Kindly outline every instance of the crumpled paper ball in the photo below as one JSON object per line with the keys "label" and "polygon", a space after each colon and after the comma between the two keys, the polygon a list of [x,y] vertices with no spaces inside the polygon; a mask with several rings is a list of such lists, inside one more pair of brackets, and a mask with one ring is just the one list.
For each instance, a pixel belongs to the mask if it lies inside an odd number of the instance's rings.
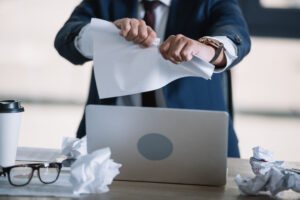
{"label": "crumpled paper ball", "polygon": [[259,147],[254,147],[253,150],[253,158],[257,159],[257,160],[269,162],[273,162],[274,160],[273,156],[274,156],[273,152],[270,151],[258,146]]}
{"label": "crumpled paper ball", "polygon": [[247,195],[256,195],[260,193],[260,192],[264,192],[269,191],[272,196],[276,196],[282,191],[291,189],[296,192],[300,192],[300,175],[285,168],[283,161],[273,161],[273,153],[260,147],[254,147],[253,150],[253,157],[250,158],[250,163],[253,171],[256,176],[254,178],[246,177],[242,177],[238,174],[235,179],[235,181],[238,186],[241,193]]}
{"label": "crumpled paper ball", "polygon": [[254,147],[253,150],[253,157],[250,158],[250,163],[253,171],[255,175],[264,175],[268,172],[269,172],[272,167],[275,167],[279,169],[284,169],[284,162],[282,161],[274,161],[273,155],[275,155],[271,151],[264,149],[260,147]]}
{"label": "crumpled paper ball", "polygon": [[62,143],[61,149],[61,153],[66,156],[67,156],[68,159],[75,159],[79,158],[79,157],[87,154],[87,140],[85,135],[84,137],[80,138],[82,139],[68,137],[64,137]]}
{"label": "crumpled paper ball", "polygon": [[109,191],[108,185],[110,185],[115,177],[119,174],[119,169],[122,165],[114,162],[111,158],[110,160],[111,153],[110,148],[104,148],[93,152],[93,153],[85,155],[80,157],[72,164],[71,169],[71,173],[70,182],[72,183],[73,187],[74,194],[102,193]]}

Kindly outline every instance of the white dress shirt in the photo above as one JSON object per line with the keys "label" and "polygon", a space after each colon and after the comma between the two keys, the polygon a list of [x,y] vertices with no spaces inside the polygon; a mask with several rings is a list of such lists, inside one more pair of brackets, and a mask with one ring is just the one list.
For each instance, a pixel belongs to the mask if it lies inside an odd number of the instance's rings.
{"label": "white dress shirt", "polygon": [[[93,58],[93,43],[91,31],[90,24],[83,27],[77,36],[76,36],[74,41],[76,49],[85,57],[91,59]],[[155,25],[154,29],[157,35],[157,37],[163,39],[165,35],[166,28],[171,0],[160,0],[161,4],[154,10],[155,14]],[[215,73],[219,73],[225,71],[227,67],[231,65],[231,64],[237,57],[237,48],[231,40],[225,36],[214,36],[213,38],[223,43],[225,50],[225,55],[227,60],[227,64],[224,68],[215,70]],[[125,105],[130,106],[132,105],[137,106],[141,106],[141,94],[136,94],[134,95],[126,96],[118,98],[117,103],[119,105]],[[158,89],[160,90],[156,90],[156,103],[158,107],[166,107],[164,100],[162,89]],[[137,15],[137,19],[144,19],[145,11],[143,6],[141,0],[139,0]]]}

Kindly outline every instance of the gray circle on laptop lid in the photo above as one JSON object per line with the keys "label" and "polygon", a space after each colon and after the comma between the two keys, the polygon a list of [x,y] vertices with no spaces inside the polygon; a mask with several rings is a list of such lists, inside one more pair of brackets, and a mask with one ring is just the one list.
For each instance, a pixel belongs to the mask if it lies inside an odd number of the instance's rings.
{"label": "gray circle on laptop lid", "polygon": [[162,160],[168,157],[172,154],[173,150],[173,145],[171,141],[165,136],[161,134],[155,133],[150,133],[141,137],[138,142],[137,147],[139,152],[146,158],[150,160]]}

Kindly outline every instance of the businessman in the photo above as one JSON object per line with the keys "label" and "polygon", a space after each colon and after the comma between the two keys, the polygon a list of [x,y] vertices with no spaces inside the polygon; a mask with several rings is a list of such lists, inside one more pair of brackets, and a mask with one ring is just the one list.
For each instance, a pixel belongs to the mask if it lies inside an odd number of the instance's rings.
{"label": "businessman", "polygon": [[[165,41],[160,45],[159,50],[164,59],[177,64],[183,62],[187,62],[196,56],[209,63],[215,65],[215,72],[211,80],[206,80],[196,77],[189,77],[176,80],[159,90],[121,97],[104,99],[100,100],[97,91],[94,74],[92,73],[90,88],[87,104],[119,105],[159,107],[194,109],[228,111],[225,95],[227,90],[224,84],[224,72],[241,61],[250,51],[250,40],[246,24],[236,0],[162,0],[158,1],[142,0],[83,0],[75,9],[67,21],[58,33],[55,40],[55,47],[59,54],[74,64],[79,65],[93,59],[93,47],[90,26],[91,18],[98,18],[113,22],[120,31],[121,36],[143,48],[149,47],[157,36]],[[234,131],[231,118],[229,119],[228,157],[239,157],[238,140]],[[77,131],[77,137],[85,136],[85,120],[84,115]]]}

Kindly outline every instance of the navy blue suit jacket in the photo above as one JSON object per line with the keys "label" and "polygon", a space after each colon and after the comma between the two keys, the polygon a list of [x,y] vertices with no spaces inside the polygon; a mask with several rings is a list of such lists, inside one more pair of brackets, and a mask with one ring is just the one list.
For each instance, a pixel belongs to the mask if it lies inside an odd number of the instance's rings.
{"label": "navy blue suit jacket", "polygon": [[[193,39],[198,39],[203,36],[226,36],[232,40],[237,47],[238,58],[232,64],[232,66],[238,63],[250,51],[250,40],[247,27],[238,4],[236,0],[172,0],[165,34],[165,39],[171,35],[182,34]],[[55,47],[59,53],[61,55],[74,64],[82,64],[89,60],[80,54],[76,49],[74,45],[74,40],[83,26],[90,22],[91,18],[98,18],[110,21],[114,21],[121,18],[136,18],[138,1],[136,0],[83,0],[75,9],[67,21],[58,33],[55,40]],[[163,91],[167,107],[172,108],[198,109],[209,110],[228,111],[222,87],[222,74],[214,74],[211,80],[205,80],[201,78],[194,77],[182,78],[172,82],[163,88]],[[116,98],[103,99],[99,99],[95,82],[94,74],[92,74],[89,96],[86,104],[95,104],[116,105]],[[238,141],[233,129],[232,120],[229,120],[228,157],[239,157]],[[83,117],[76,136],[81,137],[85,135],[85,118]]]}

